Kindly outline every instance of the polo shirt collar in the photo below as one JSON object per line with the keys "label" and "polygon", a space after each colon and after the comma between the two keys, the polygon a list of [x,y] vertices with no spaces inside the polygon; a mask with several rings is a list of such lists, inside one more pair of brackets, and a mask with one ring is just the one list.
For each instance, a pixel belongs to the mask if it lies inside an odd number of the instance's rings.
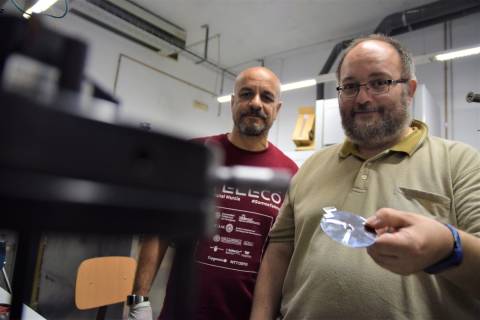
{"label": "polo shirt collar", "polygon": [[[413,130],[410,134],[405,137],[398,143],[389,149],[388,150],[396,152],[405,153],[412,157],[415,152],[423,143],[428,133],[428,126],[424,123],[418,120],[413,120],[411,126]],[[340,158],[345,158],[352,155],[362,158],[359,153],[357,147],[347,138],[346,138],[339,153]]]}

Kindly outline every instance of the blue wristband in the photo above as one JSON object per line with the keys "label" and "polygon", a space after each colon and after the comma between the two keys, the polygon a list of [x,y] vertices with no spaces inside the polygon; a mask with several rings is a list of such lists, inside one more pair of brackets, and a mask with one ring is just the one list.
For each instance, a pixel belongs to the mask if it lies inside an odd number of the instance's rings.
{"label": "blue wristband", "polygon": [[452,252],[449,256],[430,266],[423,270],[430,274],[435,274],[450,268],[460,265],[463,259],[463,251],[460,236],[456,228],[449,224],[444,224],[448,227],[452,234],[454,239],[454,247]]}

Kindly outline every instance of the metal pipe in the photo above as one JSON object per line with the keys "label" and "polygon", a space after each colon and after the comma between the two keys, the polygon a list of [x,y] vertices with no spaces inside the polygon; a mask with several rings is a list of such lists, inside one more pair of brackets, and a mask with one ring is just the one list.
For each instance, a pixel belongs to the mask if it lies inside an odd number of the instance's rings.
{"label": "metal pipe", "polygon": [[[443,65],[444,77],[444,134],[446,139],[450,138],[449,137],[449,122],[448,101],[448,73],[449,61],[444,61]],[[447,29],[448,27],[446,21],[444,24],[444,50],[448,49],[448,42]]]}
{"label": "metal pipe", "polygon": [[207,24],[203,25],[201,27],[206,29],[205,34],[205,40],[204,51],[204,55],[203,59],[195,63],[198,64],[199,64],[207,60],[208,56],[208,52],[209,34],[209,25]]}
{"label": "metal pipe", "polygon": [[[344,49],[348,47],[352,41],[352,39],[348,40],[345,40],[338,43],[335,46],[332,50],[330,54],[319,75],[325,74],[329,73],[330,70],[335,61],[338,56]],[[316,87],[317,91],[317,100],[325,98],[324,97],[324,83],[318,83]]]}
{"label": "metal pipe", "polygon": [[[211,60],[205,59],[207,60],[202,61],[211,67],[217,70],[217,71],[221,71],[229,75],[234,78],[238,77],[236,76],[238,75],[220,66],[215,63],[210,61]],[[187,49],[180,49],[182,50],[181,53],[185,53],[197,59],[204,59],[201,56]]]}
{"label": "metal pipe", "polygon": [[[389,36],[393,36],[409,32],[415,30],[475,13],[480,11],[480,0],[440,0],[435,2],[389,15],[383,19],[374,31],[374,33],[381,33]],[[344,48],[342,48],[345,41],[343,41],[334,46],[327,61],[319,74],[320,75],[329,73],[332,66],[338,56]],[[324,99],[324,83],[317,84],[317,100]]]}

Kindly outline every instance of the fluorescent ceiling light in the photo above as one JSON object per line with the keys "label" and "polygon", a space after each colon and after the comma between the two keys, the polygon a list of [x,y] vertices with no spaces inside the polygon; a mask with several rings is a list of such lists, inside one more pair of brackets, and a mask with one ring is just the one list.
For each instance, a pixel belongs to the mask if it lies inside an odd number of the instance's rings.
{"label": "fluorescent ceiling light", "polygon": [[[420,56],[414,57],[415,65],[420,65],[437,61],[443,61],[458,58],[479,54],[480,54],[480,45],[475,47],[469,48],[452,51],[432,53]],[[327,74],[323,74],[316,77],[316,79],[312,79],[281,85],[281,92],[297,89],[316,85],[318,83],[323,83],[336,81],[336,74],[334,72]],[[231,99],[231,95],[227,95],[216,98],[218,102],[221,103],[229,102]]]}
{"label": "fluorescent ceiling light", "polygon": [[[281,90],[282,92],[303,88],[313,86],[317,84],[317,81],[314,79],[311,79],[307,80],[281,85]],[[220,103],[224,103],[232,101],[231,100],[231,95],[227,95],[223,96],[217,97],[217,101]]]}
{"label": "fluorescent ceiling light", "polygon": [[24,18],[28,19],[31,17],[32,13],[36,13],[37,14],[42,12],[46,10],[51,7],[54,3],[58,1],[59,0],[38,0],[33,6],[26,10],[24,14],[23,15]]}
{"label": "fluorescent ceiling light", "polygon": [[315,79],[310,79],[308,80],[300,81],[292,83],[281,85],[281,91],[283,92],[298,89],[313,86],[315,86],[317,82],[316,81]]}
{"label": "fluorescent ceiling light", "polygon": [[476,47],[459,50],[457,50],[445,53],[435,55],[434,59],[438,61],[444,61],[473,55],[480,54],[480,46]]}
{"label": "fluorescent ceiling light", "polygon": [[224,103],[232,101],[231,100],[231,95],[227,95],[223,96],[217,97],[217,101],[220,103]]}

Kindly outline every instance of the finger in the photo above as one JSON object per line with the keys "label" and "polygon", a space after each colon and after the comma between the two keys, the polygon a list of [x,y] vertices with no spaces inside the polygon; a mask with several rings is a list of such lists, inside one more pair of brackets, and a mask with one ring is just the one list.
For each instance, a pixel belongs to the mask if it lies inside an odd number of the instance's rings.
{"label": "finger", "polygon": [[386,250],[384,250],[380,247],[373,245],[368,247],[367,248],[367,253],[373,258],[375,257],[394,258],[398,259],[398,256],[391,252]]}
{"label": "finger", "polygon": [[367,219],[366,224],[376,229],[388,227],[396,228],[396,229],[409,226],[413,223],[413,216],[409,213],[390,208],[381,208],[376,212],[374,216]]}
{"label": "finger", "polygon": [[407,275],[413,273],[412,267],[410,261],[405,264],[406,260],[394,255],[388,254],[377,254],[371,251],[374,250],[366,250],[374,262],[381,267],[395,273],[403,275]]}
{"label": "finger", "polygon": [[411,242],[410,238],[407,232],[405,232],[405,229],[400,229],[401,231],[390,233],[386,233],[378,235],[373,245],[369,247],[370,251],[375,253],[379,255],[391,256],[402,257],[406,256],[410,250]]}
{"label": "finger", "polygon": [[383,267],[387,267],[389,268],[394,267],[399,264],[400,259],[398,257],[390,255],[382,255],[370,254],[370,251],[369,254],[371,257],[375,262]]}
{"label": "finger", "polygon": [[391,227],[382,227],[384,228],[380,228],[374,229],[376,234],[378,235],[376,236],[381,235],[385,233],[391,233],[396,231],[396,229]]}

